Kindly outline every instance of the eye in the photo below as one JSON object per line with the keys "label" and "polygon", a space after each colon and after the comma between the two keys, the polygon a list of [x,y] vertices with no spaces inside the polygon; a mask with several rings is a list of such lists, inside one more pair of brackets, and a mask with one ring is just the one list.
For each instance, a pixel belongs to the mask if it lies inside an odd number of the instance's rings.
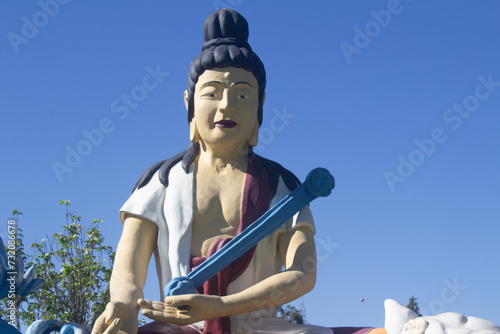
{"label": "eye", "polygon": [[218,95],[215,93],[206,93],[202,95],[203,97],[214,98],[218,98]]}
{"label": "eye", "polygon": [[240,94],[236,97],[239,99],[251,100],[250,99],[252,98],[249,96],[244,94]]}

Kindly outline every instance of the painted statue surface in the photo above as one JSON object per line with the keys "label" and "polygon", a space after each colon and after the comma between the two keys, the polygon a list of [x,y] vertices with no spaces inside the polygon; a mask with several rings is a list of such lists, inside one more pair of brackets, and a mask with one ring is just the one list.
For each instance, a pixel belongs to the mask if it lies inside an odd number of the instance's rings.
{"label": "painted statue surface", "polygon": [[403,306],[391,299],[387,299],[384,304],[385,306],[385,328],[389,334],[469,334],[496,334],[500,333],[500,327],[490,321],[470,316],[469,317],[453,312],[448,312],[439,314],[432,316],[419,316],[414,312]]}
{"label": "painted statue surface", "polygon": [[[225,9],[214,12],[205,20],[204,31],[205,43],[199,56],[191,63],[187,88],[184,98],[188,113],[190,145],[187,150],[148,169],[139,180],[132,195],[120,211],[123,227],[111,280],[111,301],[94,327],[94,333],[137,332],[137,313],[142,307],[142,314],[158,322],[153,326],[169,325],[160,330],[214,333],[332,333],[331,329],[308,325],[293,325],[276,317],[276,307],[302,296],[314,287],[316,273],[316,256],[313,236],[315,232],[314,221],[307,206],[282,226],[197,290],[198,294],[166,297],[162,294],[157,302],[142,300],[149,259],[155,254],[161,294],[166,284],[174,277],[185,275],[299,185],[299,181],[292,173],[277,163],[254,154],[252,148],[257,145],[259,128],[262,122],[266,77],[264,66],[248,43],[248,25],[245,19],[235,11]],[[151,326],[138,331],[153,331]]]}

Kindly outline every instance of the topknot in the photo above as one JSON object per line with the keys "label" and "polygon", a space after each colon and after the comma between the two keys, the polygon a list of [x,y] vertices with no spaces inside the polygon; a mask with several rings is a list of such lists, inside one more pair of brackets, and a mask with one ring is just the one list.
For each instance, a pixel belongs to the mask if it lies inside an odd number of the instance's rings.
{"label": "topknot", "polygon": [[204,23],[204,41],[208,42],[215,39],[222,38],[234,38],[242,42],[247,42],[249,34],[248,23],[242,15],[232,9],[224,8],[225,9],[220,9],[214,12],[207,17]]}

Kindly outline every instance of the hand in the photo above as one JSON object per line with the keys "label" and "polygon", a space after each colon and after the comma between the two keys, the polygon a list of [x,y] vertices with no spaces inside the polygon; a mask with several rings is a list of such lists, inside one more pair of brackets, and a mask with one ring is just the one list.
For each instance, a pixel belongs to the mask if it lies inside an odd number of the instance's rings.
{"label": "hand", "polygon": [[97,319],[92,330],[92,334],[116,334],[120,330],[125,333],[137,334],[138,325],[136,308],[132,305],[119,302],[109,302],[106,307],[106,309]]}
{"label": "hand", "polygon": [[167,323],[182,325],[188,325],[199,321],[226,316],[221,298],[218,296],[191,294],[186,295],[170,296],[165,299],[165,303],[152,301],[141,299],[138,300],[138,305],[143,308],[142,314],[151,319]]}

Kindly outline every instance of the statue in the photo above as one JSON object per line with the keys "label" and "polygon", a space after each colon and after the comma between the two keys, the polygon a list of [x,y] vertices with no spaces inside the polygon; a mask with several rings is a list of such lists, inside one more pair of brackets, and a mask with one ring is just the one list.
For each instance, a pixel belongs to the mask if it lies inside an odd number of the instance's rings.
{"label": "statue", "polygon": [[500,327],[487,320],[481,319],[474,317],[467,317],[460,314],[451,312],[443,313],[432,316],[424,316],[420,317],[414,312],[404,307],[397,302],[391,299],[387,299],[384,304],[385,306],[385,328],[389,334],[451,334],[455,333],[474,334],[500,334]]}
{"label": "statue", "polygon": [[[265,97],[266,74],[264,66],[248,43],[248,24],[240,14],[230,9],[221,9],[211,14],[204,23],[204,43],[201,53],[191,62],[184,99],[188,115],[190,144],[186,151],[152,166],[139,178],[131,196],[119,211],[124,228],[117,250],[111,281],[111,301],[94,326],[92,334],[137,333],[319,333],[332,334],[332,328],[309,325],[294,325],[276,317],[276,307],[298,298],[312,289],[316,278],[315,226],[309,207],[305,206],[289,220],[199,287],[191,286],[180,295],[170,295],[170,289],[164,290],[173,278],[185,277],[241,233],[251,224],[298,187],[300,183],[292,173],[277,163],[259,156],[253,152],[262,122]],[[385,328],[333,328],[334,334],[370,334],[425,333],[424,322],[399,323],[401,316],[387,311]],[[160,301],[143,300],[143,292],[149,261],[154,253],[160,288]],[[142,307],[142,314],[155,321],[139,328],[136,316]],[[429,325],[430,332],[432,321],[424,319]],[[187,293],[196,288],[198,293]]]}
{"label": "statue", "polygon": [[[191,143],[187,150],[148,169],[138,181],[130,198],[121,209],[120,214],[124,227],[118,247],[111,282],[111,301],[94,326],[94,333],[116,333],[119,329],[127,333],[134,333],[138,330],[137,313],[142,307],[142,314],[158,322],[139,328],[139,332],[153,331],[153,327],[163,327],[159,331],[181,332],[230,333],[280,332],[293,333],[332,333],[331,329],[309,325],[294,325],[276,317],[276,307],[302,296],[314,287],[316,272],[316,258],[314,240],[315,228],[310,209],[306,206],[280,227],[198,289],[199,294],[165,297],[163,289],[173,277],[185,276],[298,186],[300,182],[291,172],[275,162],[256,155],[252,149],[257,143],[259,128],[262,122],[265,93],[266,73],[261,61],[248,44],[248,24],[240,14],[232,10],[224,9],[212,13],[205,22],[204,29],[205,42],[200,55],[193,60],[189,69],[188,88],[184,95],[188,116]],[[161,289],[161,302],[144,301],[142,293],[149,260],[154,252]]]}

